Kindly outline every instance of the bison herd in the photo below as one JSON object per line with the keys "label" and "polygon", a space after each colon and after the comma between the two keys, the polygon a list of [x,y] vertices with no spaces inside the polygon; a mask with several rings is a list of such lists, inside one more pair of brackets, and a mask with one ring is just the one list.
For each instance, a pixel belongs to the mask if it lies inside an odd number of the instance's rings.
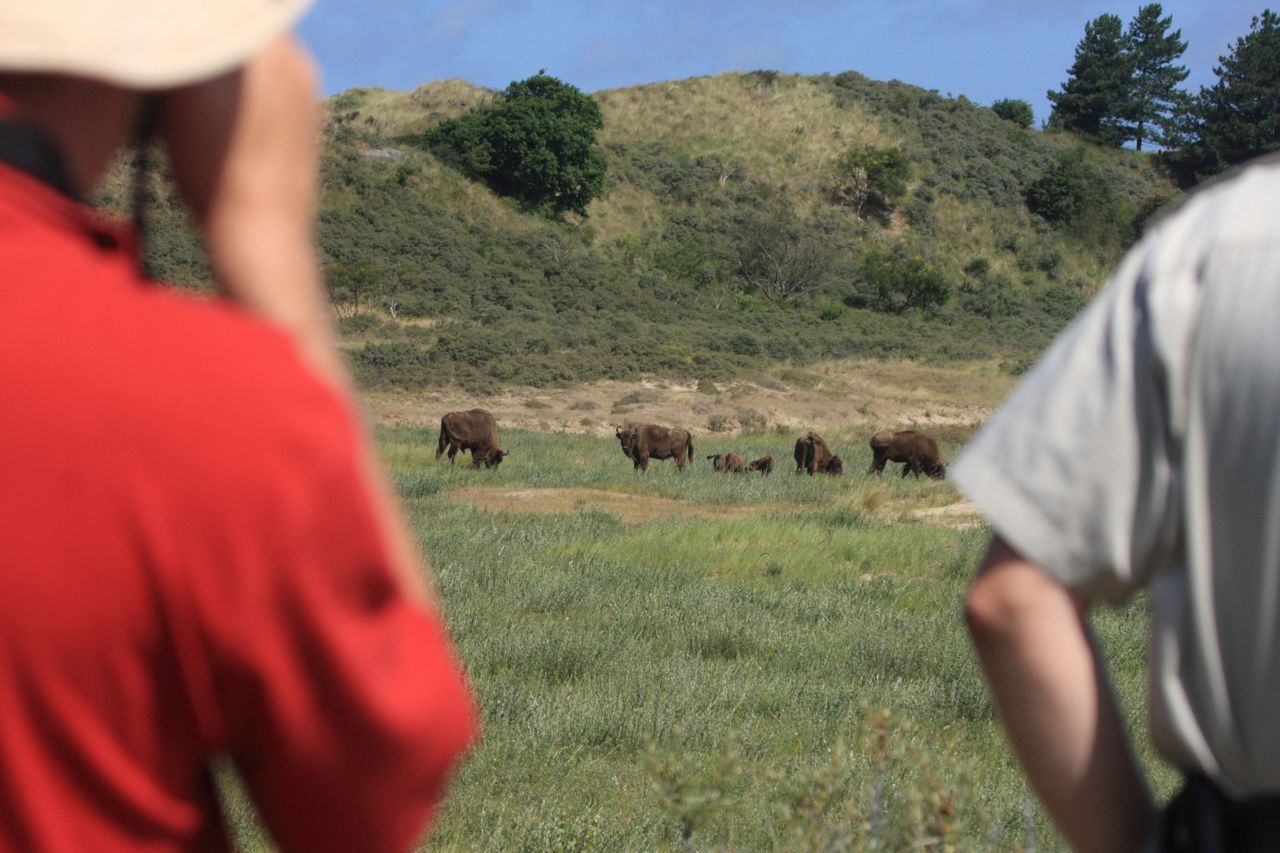
{"label": "bison herd", "polygon": [[[499,448],[496,422],[489,412],[479,408],[464,412],[450,412],[442,417],[436,460],[447,450],[451,465],[460,449],[471,453],[473,467],[497,467],[509,453]],[[873,457],[867,473],[882,474],[887,462],[902,463],[902,477],[911,472],[918,478],[922,473],[934,479],[945,479],[946,467],[932,438],[915,430],[875,432],[869,442]],[[679,472],[694,461],[693,439],[690,431],[647,423],[631,422],[617,428],[615,434],[624,455],[632,461],[635,469],[645,472],[651,459],[674,459]],[[843,461],[818,434],[811,431],[798,438],[793,449],[797,473],[839,475],[843,473]],[[773,456],[764,456],[747,463],[739,453],[730,452],[707,455],[715,473],[745,473],[756,470],[766,477],[773,472]]]}

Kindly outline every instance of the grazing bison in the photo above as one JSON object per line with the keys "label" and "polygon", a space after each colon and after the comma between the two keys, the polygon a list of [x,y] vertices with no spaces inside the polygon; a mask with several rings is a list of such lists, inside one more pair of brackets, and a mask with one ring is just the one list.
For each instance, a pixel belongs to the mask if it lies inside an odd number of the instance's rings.
{"label": "grazing bison", "polygon": [[485,410],[479,408],[464,412],[449,412],[442,417],[436,458],[437,462],[448,446],[448,459],[452,465],[459,450],[471,452],[473,467],[497,467],[508,453],[499,449],[496,424],[491,414]]}
{"label": "grazing bison", "polygon": [[717,473],[722,473],[724,470],[726,454],[713,454],[705,457],[712,462],[713,470]]}
{"label": "grazing bison", "polygon": [[825,473],[832,476],[840,476],[843,472],[843,459],[838,455],[833,455],[821,470]]}
{"label": "grazing bison", "polygon": [[636,469],[647,471],[649,459],[675,459],[678,471],[682,471],[687,461],[693,463],[694,453],[691,432],[678,428],[668,428],[652,424],[632,422],[617,428],[615,435],[619,439],[623,453],[632,460]]}
{"label": "grazing bison", "polygon": [[877,432],[870,439],[870,446],[873,452],[873,459],[867,473],[881,474],[887,461],[903,462],[902,477],[911,472],[918,478],[922,472],[934,479],[945,479],[946,467],[943,463],[934,440],[928,436],[915,430]]}
{"label": "grazing bison", "polygon": [[739,454],[733,452],[724,455],[723,466],[724,473],[745,473],[747,469],[745,461]]}
{"label": "grazing bison", "polygon": [[763,476],[768,476],[772,472],[774,465],[773,458],[767,455],[751,462],[748,466],[748,470],[759,470]]}
{"label": "grazing bison", "polygon": [[796,441],[795,456],[797,467],[796,474],[805,471],[811,475],[818,472],[837,474],[842,473],[842,462],[838,463],[835,471],[829,470],[833,459],[838,459],[823,439],[814,432],[809,432]]}

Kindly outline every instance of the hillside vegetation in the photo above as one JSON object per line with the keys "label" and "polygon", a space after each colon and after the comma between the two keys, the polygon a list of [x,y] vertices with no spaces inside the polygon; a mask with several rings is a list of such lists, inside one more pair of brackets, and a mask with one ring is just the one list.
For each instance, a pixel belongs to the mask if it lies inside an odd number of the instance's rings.
{"label": "hillside vegetation", "polygon": [[[474,392],[490,392],[507,383],[547,386],[610,378],[726,379],[779,361],[798,365],[848,358],[995,359],[1016,373],[1073,316],[1140,228],[1143,218],[1177,194],[1148,155],[1092,147],[1065,133],[1041,133],[1002,119],[988,108],[898,82],[874,82],[854,72],[808,77],[759,70],[595,93],[604,121],[599,141],[608,163],[607,188],[581,215],[555,220],[535,215],[448,167],[422,145],[423,132],[497,96],[459,81],[435,82],[406,93],[356,88],[328,99],[319,232],[329,286],[356,374],[367,388],[461,385]],[[196,242],[170,198],[155,196],[149,259],[159,276],[196,286],[207,280]],[[905,194],[885,204],[852,205],[840,176],[841,158],[862,149],[899,152],[909,164]],[[120,207],[125,195],[118,175],[103,200]],[[788,290],[787,275],[807,274],[806,287]]]}

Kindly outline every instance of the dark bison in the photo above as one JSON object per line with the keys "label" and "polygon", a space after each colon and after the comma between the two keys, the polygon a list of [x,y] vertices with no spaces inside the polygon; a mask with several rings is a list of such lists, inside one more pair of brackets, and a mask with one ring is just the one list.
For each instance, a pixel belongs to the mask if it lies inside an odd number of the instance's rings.
{"label": "dark bison", "polygon": [[[797,440],[795,447],[795,458],[797,465],[796,474],[805,471],[811,475],[820,472],[832,474],[842,474],[842,461],[830,449],[824,440],[814,432],[809,432]],[[834,471],[832,464],[835,460]]]}
{"label": "dark bison", "polygon": [[436,458],[437,462],[447,447],[449,460],[452,465],[459,450],[471,452],[473,466],[497,467],[508,453],[499,449],[496,424],[491,414],[485,410],[479,408],[464,412],[449,412],[442,417]]}
{"label": "dark bison", "polygon": [[682,471],[687,461],[692,464],[694,453],[691,432],[678,428],[668,428],[652,424],[632,422],[617,428],[615,435],[619,439],[623,453],[632,460],[635,468],[646,471],[650,459],[675,459],[678,470]]}
{"label": "dark bison", "polygon": [[774,465],[773,458],[766,455],[751,462],[748,466],[748,470],[759,470],[763,476],[768,476],[772,472]]}
{"label": "dark bison", "polygon": [[881,474],[887,461],[903,462],[902,477],[912,472],[918,477],[922,472],[934,479],[945,479],[946,467],[943,463],[934,440],[923,433],[913,430],[876,432],[870,439],[870,446],[874,455],[867,472]]}
{"label": "dark bison", "polygon": [[716,473],[720,473],[724,470],[726,454],[713,454],[705,457],[712,462],[713,469]]}

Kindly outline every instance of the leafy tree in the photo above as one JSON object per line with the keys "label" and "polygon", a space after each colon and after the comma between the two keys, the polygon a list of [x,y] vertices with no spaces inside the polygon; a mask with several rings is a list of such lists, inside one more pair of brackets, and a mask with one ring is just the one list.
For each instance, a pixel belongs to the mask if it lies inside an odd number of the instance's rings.
{"label": "leafy tree", "polygon": [[1074,63],[1068,71],[1069,77],[1060,91],[1049,91],[1046,96],[1054,105],[1048,126],[1081,134],[1101,143],[1119,147],[1127,136],[1122,120],[1131,99],[1132,83],[1132,60],[1126,48],[1120,17],[1110,14],[1104,14],[1086,24],[1084,37],[1076,48]]}
{"label": "leafy tree", "polygon": [[878,250],[865,255],[859,270],[864,295],[852,299],[853,307],[867,306],[879,312],[901,314],[915,307],[928,311],[945,304],[951,295],[951,288],[942,273],[920,258],[904,258],[894,252]]}
{"label": "leafy tree", "polygon": [[517,198],[532,210],[556,216],[570,211],[585,215],[588,203],[603,192],[607,162],[596,144],[596,132],[604,125],[599,105],[575,87],[542,72],[523,81],[511,83],[498,101],[442,123],[425,134],[425,142],[443,158],[471,176],[488,182],[497,192]]}
{"label": "leafy tree", "polygon": [[1163,9],[1159,3],[1150,3],[1140,8],[1126,30],[1125,43],[1133,68],[1132,93],[1126,115],[1137,150],[1141,150],[1145,138],[1166,148],[1177,141],[1177,118],[1185,113],[1190,103],[1189,95],[1177,87],[1190,73],[1185,67],[1173,64],[1186,51],[1187,43],[1181,40],[1181,30],[1168,31],[1172,21],[1171,17],[1161,17]]}
{"label": "leafy tree", "polygon": [[1280,17],[1265,9],[1262,14],[1252,19],[1250,33],[1238,39],[1228,54],[1219,58],[1219,64],[1214,70],[1218,80],[1212,87],[1202,88],[1196,100],[1186,145],[1169,159],[1184,182],[1191,182],[1214,174],[1259,155],[1280,149]]}
{"label": "leafy tree", "polygon": [[325,280],[330,300],[336,313],[353,317],[359,314],[362,308],[377,298],[383,286],[383,278],[379,270],[369,263],[360,263],[349,265],[339,262],[331,262],[325,266]]}
{"label": "leafy tree", "polygon": [[992,104],[992,109],[1000,118],[1013,123],[1021,127],[1028,128],[1032,126],[1034,119],[1032,107],[1027,101],[1018,99],[999,99]]}
{"label": "leafy tree", "polygon": [[852,206],[859,217],[868,200],[886,212],[892,209],[895,203],[907,193],[907,181],[910,177],[910,162],[901,149],[866,146],[849,150],[837,160],[835,170],[834,191],[837,198]]}

